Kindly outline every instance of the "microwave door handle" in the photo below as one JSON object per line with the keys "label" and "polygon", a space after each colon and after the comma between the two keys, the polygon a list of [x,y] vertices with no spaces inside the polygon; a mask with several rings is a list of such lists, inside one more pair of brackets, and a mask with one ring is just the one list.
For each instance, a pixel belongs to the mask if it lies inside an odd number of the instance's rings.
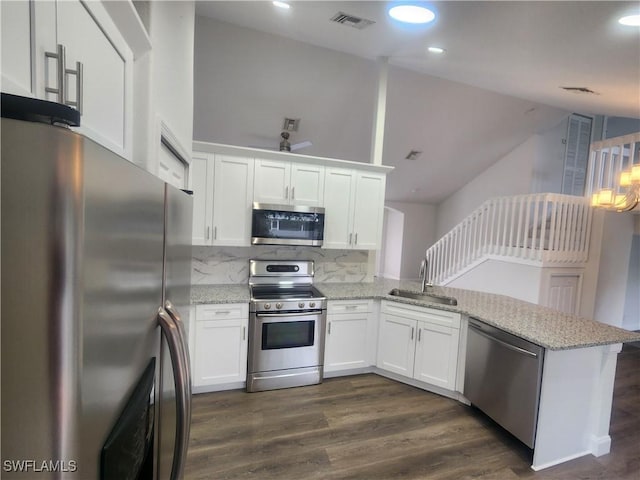
{"label": "microwave door handle", "polygon": [[158,322],[166,338],[169,349],[174,377],[174,383],[176,395],[176,442],[174,448],[174,455],[171,476],[172,480],[181,479],[185,464],[190,430],[191,412],[191,385],[186,361],[187,354],[184,348],[179,325],[164,309],[160,308],[157,315]]}

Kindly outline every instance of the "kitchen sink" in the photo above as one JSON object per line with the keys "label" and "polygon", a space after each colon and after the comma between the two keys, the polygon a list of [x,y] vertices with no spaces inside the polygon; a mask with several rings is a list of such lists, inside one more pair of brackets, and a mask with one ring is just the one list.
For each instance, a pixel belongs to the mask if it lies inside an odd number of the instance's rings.
{"label": "kitchen sink", "polygon": [[455,298],[413,291],[398,289],[394,289],[389,292],[389,295],[394,296],[413,299],[454,306],[457,305],[457,301]]}

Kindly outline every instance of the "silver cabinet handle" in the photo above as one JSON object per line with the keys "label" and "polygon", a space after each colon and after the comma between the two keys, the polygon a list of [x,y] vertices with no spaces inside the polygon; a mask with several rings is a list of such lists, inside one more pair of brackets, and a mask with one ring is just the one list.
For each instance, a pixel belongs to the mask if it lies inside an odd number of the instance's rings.
{"label": "silver cabinet handle", "polygon": [[412,327],[411,330],[411,337],[410,337],[412,341],[414,339],[414,335],[415,327]]}
{"label": "silver cabinet handle", "polygon": [[422,341],[421,340],[421,333],[422,329],[420,327],[418,330],[418,342]]}
{"label": "silver cabinet handle", "polygon": [[76,108],[80,114],[82,114],[83,102],[83,64],[80,62],[76,62],[76,69],[74,70],[65,68],[64,71],[65,75],[76,75],[76,100],[72,101],[67,98],[68,91],[67,87],[68,83],[65,81],[64,103],[69,106]]}
{"label": "silver cabinet handle", "polygon": [[213,239],[216,240],[217,238],[217,226],[214,226],[214,235]]}
{"label": "silver cabinet handle", "polygon": [[358,309],[356,308],[359,306],[355,305],[347,305],[346,304],[345,309],[350,310]]}
{"label": "silver cabinet handle", "polygon": [[352,238],[353,234],[351,232],[349,235],[349,242],[348,242],[350,246],[352,243]]}
{"label": "silver cabinet handle", "polygon": [[175,318],[163,308],[159,308],[157,316],[159,324],[168,344],[173,369],[176,397],[176,440],[174,448],[174,455],[171,478],[175,479],[182,478],[189,438],[191,418],[191,382],[188,362],[188,354],[184,341],[184,335],[181,331],[181,321]]}
{"label": "silver cabinet handle", "polygon": [[208,240],[210,237],[210,228],[208,225],[206,228],[206,239]]}
{"label": "silver cabinet handle", "polygon": [[45,92],[57,95],[57,99],[58,103],[64,103],[65,99],[65,81],[66,77],[65,72],[65,47],[59,43],[57,46],[56,52],[45,52],[45,72],[48,71],[48,59],[51,58],[56,60],[57,66],[56,77],[57,83],[57,87],[47,87],[45,84]]}
{"label": "silver cabinet handle", "polygon": [[354,244],[357,245],[358,235],[358,233],[355,233],[355,239]]}
{"label": "silver cabinet handle", "polygon": [[289,188],[287,185],[285,188],[285,199],[288,199],[289,197]]}
{"label": "silver cabinet handle", "polygon": [[246,327],[243,326],[242,335],[242,339],[243,341],[246,340]]}
{"label": "silver cabinet handle", "polygon": [[330,334],[331,334],[331,322],[328,322],[328,329],[327,333]]}
{"label": "silver cabinet handle", "polygon": [[291,190],[291,200],[294,200],[295,198],[295,187],[292,187]]}

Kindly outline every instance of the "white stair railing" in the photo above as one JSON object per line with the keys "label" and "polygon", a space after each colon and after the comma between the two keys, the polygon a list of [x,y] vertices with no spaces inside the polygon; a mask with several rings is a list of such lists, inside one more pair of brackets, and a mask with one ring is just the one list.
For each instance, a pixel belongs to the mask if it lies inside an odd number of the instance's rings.
{"label": "white stair railing", "polygon": [[484,203],[427,250],[426,257],[428,261],[428,279],[436,284],[442,284],[454,278],[473,264],[486,257],[510,258],[540,264],[573,264],[587,261],[592,216],[588,201],[583,197],[547,193],[491,198]]}
{"label": "white stair railing", "polygon": [[634,165],[640,164],[640,132],[594,142],[590,146],[590,152],[589,165],[586,184],[585,195],[590,198],[593,193],[603,189],[611,189],[615,195],[621,193],[621,187],[619,183],[620,173],[624,170],[628,170]]}

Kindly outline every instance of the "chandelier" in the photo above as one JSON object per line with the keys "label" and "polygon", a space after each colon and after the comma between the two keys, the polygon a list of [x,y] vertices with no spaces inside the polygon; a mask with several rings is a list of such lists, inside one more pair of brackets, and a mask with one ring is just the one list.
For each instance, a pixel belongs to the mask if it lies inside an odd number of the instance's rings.
{"label": "chandelier", "polygon": [[602,189],[592,194],[591,205],[597,207],[618,212],[624,212],[632,210],[640,203],[640,164],[632,166],[628,169],[621,172],[618,179],[618,188],[614,189],[610,188]]}

